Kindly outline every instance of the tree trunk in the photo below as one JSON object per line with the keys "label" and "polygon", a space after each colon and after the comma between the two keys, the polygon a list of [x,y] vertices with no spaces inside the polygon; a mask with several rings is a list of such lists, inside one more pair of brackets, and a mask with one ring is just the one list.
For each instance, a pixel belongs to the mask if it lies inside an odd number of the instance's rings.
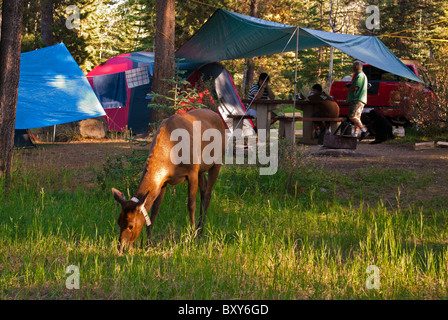
{"label": "tree trunk", "polygon": [[[246,68],[247,66],[246,73],[244,87],[244,94],[247,96],[249,90],[254,80],[255,65],[254,58],[248,58],[250,59],[246,59]],[[253,17],[258,17],[258,0],[252,0],[251,3],[250,11],[250,15]]]}
{"label": "tree trunk", "polygon": [[53,45],[53,9],[53,0],[41,0],[41,40],[45,46],[48,46]]}
{"label": "tree trunk", "polygon": [[[165,79],[169,79],[173,78],[175,65],[174,56],[175,22],[175,0],[157,0],[156,5],[156,30],[154,46],[154,52],[155,56],[154,61],[154,69],[152,91],[158,94],[167,96],[169,91],[172,87],[172,83],[162,80]],[[155,108],[152,111],[152,122],[159,122],[173,113],[173,111],[167,108],[163,109]],[[153,103],[168,105],[169,101],[162,98],[158,98],[157,101],[153,101]]]}
{"label": "tree trunk", "polygon": [[[323,50],[322,52],[322,47],[319,47],[318,52],[318,63],[316,83],[320,83],[319,82],[322,71],[322,56]],[[324,19],[323,13],[324,15],[323,8],[324,4],[322,0],[320,3],[320,30],[323,30],[323,17]]]}
{"label": "tree trunk", "polygon": [[0,46],[0,148],[0,177],[5,176],[5,186],[8,188],[11,171],[16,111],[18,92],[20,65],[21,39],[23,4],[23,0],[9,0],[2,3],[2,24]]}

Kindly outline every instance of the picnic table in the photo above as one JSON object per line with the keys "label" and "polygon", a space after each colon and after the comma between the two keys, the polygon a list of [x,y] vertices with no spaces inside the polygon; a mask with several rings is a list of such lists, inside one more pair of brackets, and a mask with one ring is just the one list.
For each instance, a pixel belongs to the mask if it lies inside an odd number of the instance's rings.
{"label": "picnic table", "polygon": [[257,117],[256,121],[257,125],[257,130],[263,129],[266,130],[266,137],[269,138],[269,132],[271,121],[271,111],[279,109],[282,104],[292,104],[295,102],[292,100],[270,100],[258,99],[254,100],[244,99],[241,101],[246,105],[250,104],[251,109],[255,110],[257,113]]}
{"label": "picnic table", "polygon": [[[303,136],[301,142],[305,144],[317,144],[317,140],[313,136],[313,121],[324,120],[319,118],[313,118],[313,114],[315,113],[315,106],[311,104],[296,104],[296,109],[302,111],[302,116],[298,113],[295,114],[294,122],[292,113],[279,117],[280,125],[280,136],[286,138],[287,140],[294,141],[295,133],[295,121],[303,121]],[[251,100],[245,99],[241,101],[246,105],[250,104],[251,108],[257,111],[257,130],[265,129],[267,138],[269,137],[269,131],[271,120],[271,111],[279,109],[282,104],[290,105],[294,105],[294,100]],[[339,118],[329,119],[325,118],[325,121],[329,121],[332,122],[332,132],[343,119]]]}

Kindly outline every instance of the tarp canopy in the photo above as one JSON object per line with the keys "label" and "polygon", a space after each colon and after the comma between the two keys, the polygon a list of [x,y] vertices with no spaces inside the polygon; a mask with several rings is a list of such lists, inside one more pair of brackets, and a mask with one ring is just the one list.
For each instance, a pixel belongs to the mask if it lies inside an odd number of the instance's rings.
{"label": "tarp canopy", "polygon": [[[176,58],[183,58],[185,62],[194,62],[201,63],[253,57],[288,52],[296,50],[296,27],[260,19],[224,10],[219,8],[193,37],[176,51]],[[342,34],[299,28],[299,50],[328,46],[332,46],[354,58],[394,74],[419,82],[423,82],[390,51],[377,37]]]}
{"label": "tarp canopy", "polygon": [[21,54],[20,75],[15,129],[28,129],[48,126],[82,120],[105,115],[104,110],[99,102],[86,77],[67,49],[63,43]]}

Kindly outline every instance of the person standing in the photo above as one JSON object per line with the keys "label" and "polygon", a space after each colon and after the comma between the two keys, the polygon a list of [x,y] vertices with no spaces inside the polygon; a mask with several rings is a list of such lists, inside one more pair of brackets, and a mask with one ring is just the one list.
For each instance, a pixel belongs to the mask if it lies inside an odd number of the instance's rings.
{"label": "person standing", "polygon": [[[348,118],[353,122],[354,126],[354,136],[359,137],[359,142],[368,136],[368,132],[366,127],[362,124],[361,119],[361,115],[365,106],[367,102],[367,95],[368,81],[367,77],[363,71],[363,67],[362,62],[356,60],[353,64],[353,68],[354,76],[352,82],[348,87],[348,92],[346,102],[349,103],[349,111]],[[359,131],[362,133],[359,136]]]}

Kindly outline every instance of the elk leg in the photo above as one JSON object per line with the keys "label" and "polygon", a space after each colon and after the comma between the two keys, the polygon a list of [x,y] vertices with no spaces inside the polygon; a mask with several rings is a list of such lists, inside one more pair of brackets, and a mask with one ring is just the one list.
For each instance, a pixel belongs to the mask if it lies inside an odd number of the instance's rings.
{"label": "elk leg", "polygon": [[188,176],[188,208],[190,215],[190,220],[192,228],[194,229],[195,223],[196,198],[198,186],[198,176],[197,172],[195,172]]}
{"label": "elk leg", "polygon": [[200,207],[200,211],[199,224],[197,228],[198,229],[200,229],[202,227],[203,223],[203,215],[204,201],[207,185],[207,179],[204,172],[199,175],[199,185],[201,201]]}
{"label": "elk leg", "polygon": [[221,165],[215,164],[208,172],[208,179],[204,196],[204,200],[203,209],[204,211],[198,226],[197,229],[201,230],[205,223],[206,213],[207,210],[210,202],[212,189],[218,177]]}
{"label": "elk leg", "polygon": [[151,224],[148,226],[146,226],[147,238],[147,246],[149,246],[151,242],[151,233],[155,220],[156,215],[157,215],[160,208],[160,206],[164,197],[166,189],[166,186],[163,186],[159,195],[154,202],[151,208],[151,214],[150,218]]}

